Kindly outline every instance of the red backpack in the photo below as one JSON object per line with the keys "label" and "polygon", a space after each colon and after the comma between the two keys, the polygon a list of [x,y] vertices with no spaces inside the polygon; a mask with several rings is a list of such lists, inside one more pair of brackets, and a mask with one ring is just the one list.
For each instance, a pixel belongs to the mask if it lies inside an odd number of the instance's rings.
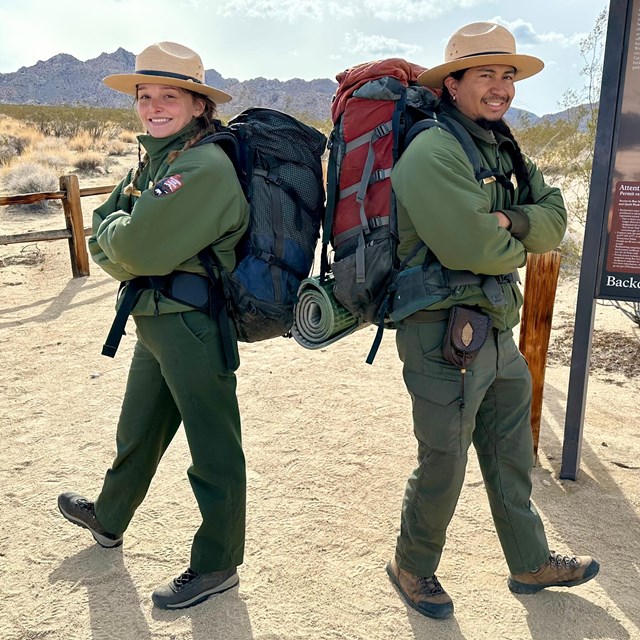
{"label": "red backpack", "polygon": [[[397,253],[398,238],[396,205],[390,177],[392,170],[405,148],[418,133],[433,126],[441,127],[456,137],[469,157],[477,178],[481,180],[492,173],[482,169],[480,155],[468,132],[457,121],[439,115],[437,105],[440,92],[417,84],[417,78],[424,69],[403,59],[395,58],[360,64],[337,75],[338,85],[331,110],[334,127],[329,137],[329,154],[327,181],[327,203],[323,229],[323,248],[320,280],[324,282],[330,271],[334,279],[333,292],[335,297],[361,324],[372,323],[378,325],[378,333],[366,362],[372,362],[380,342],[385,321],[389,321],[389,313],[398,275],[424,245],[420,241],[402,264],[398,264]],[[333,250],[333,262],[329,265],[329,244]]]}

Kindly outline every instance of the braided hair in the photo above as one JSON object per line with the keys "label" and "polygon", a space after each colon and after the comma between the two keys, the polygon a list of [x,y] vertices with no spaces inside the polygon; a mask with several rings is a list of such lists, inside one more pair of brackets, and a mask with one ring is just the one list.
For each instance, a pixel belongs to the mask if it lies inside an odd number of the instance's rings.
{"label": "braided hair", "polygon": [[[524,157],[520,147],[506,121],[502,118],[496,121],[481,118],[474,121],[480,126],[503,136],[512,141],[513,147],[508,150],[512,160],[514,173],[522,193],[524,189],[530,187],[529,177]],[[446,86],[444,86],[440,101],[448,106],[457,108],[455,101],[452,97]],[[461,80],[467,69],[451,72],[450,76],[457,80]]]}
{"label": "braided hair", "polygon": [[[190,94],[194,100],[199,99],[203,101],[204,106],[203,113],[195,119],[198,125],[195,133],[184,145],[182,149],[170,152],[167,157],[169,164],[173,163],[178,156],[188,149],[194,146],[207,135],[218,130],[221,124],[220,120],[217,117],[217,108],[215,103],[207,97],[201,94],[184,89],[184,91]],[[135,185],[138,178],[148,163],[148,158],[146,153],[142,154],[142,149],[140,143],[138,143],[138,162],[130,181],[123,191],[125,195],[139,195],[139,191]]]}

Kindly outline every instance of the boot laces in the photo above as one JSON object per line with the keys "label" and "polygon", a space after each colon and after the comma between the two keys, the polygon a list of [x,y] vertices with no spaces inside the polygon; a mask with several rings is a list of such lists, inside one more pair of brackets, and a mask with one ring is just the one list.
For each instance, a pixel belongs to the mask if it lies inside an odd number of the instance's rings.
{"label": "boot laces", "polygon": [[83,498],[80,498],[76,500],[76,504],[80,509],[93,513],[94,509],[94,505],[93,502],[91,502]]}
{"label": "boot laces", "polygon": [[174,581],[177,588],[180,589],[185,586],[191,581],[199,575],[189,567],[188,569],[175,579]]}
{"label": "boot laces", "polygon": [[566,569],[568,570],[579,567],[580,563],[577,557],[564,556],[560,554],[553,552],[550,552],[549,560],[550,564],[555,565],[560,569]]}
{"label": "boot laces", "polygon": [[424,594],[432,596],[433,595],[438,595],[444,593],[444,590],[435,575],[429,577],[419,577],[418,580]]}

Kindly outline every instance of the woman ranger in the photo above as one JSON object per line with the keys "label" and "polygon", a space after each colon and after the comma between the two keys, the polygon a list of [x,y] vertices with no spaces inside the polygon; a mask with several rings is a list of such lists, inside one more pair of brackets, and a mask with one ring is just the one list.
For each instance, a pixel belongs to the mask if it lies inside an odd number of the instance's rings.
{"label": "woman ranger", "polygon": [[192,458],[188,474],[203,520],[193,540],[189,568],[168,584],[155,590],[151,598],[158,607],[171,609],[191,606],[238,584],[237,566],[243,561],[245,526],[246,477],[234,372],[238,365],[237,342],[233,344],[235,363],[225,358],[214,302],[206,298],[211,287],[197,252],[211,245],[218,262],[230,271],[235,265],[234,249],[248,224],[249,208],[231,161],[216,144],[196,144],[216,127],[216,104],[231,100],[231,96],[204,83],[204,69],[200,56],[185,46],[165,41],[146,48],[136,59],[135,73],[111,75],[103,80],[108,87],[135,96],[137,113],[147,133],[137,138],[146,152],[135,170],[127,175],[93,217],[93,234],[89,241],[90,254],[100,267],[124,285],[121,305],[128,291],[137,291],[132,312],[138,334],[116,435],[117,454],[94,503],[75,493],[62,493],[57,502],[63,517],[88,529],[102,547],[118,547],[138,505],[142,502],[162,456],[182,421]]}

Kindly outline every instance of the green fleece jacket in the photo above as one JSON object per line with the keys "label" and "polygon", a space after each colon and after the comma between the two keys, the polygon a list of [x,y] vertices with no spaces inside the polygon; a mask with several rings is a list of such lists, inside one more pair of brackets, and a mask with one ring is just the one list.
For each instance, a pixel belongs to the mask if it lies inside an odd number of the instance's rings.
{"label": "green fleece jacket", "polygon": [[[235,267],[235,247],[248,225],[249,209],[232,164],[219,145],[209,144],[193,147],[182,153],[170,164],[167,157],[171,151],[180,150],[195,133],[196,124],[192,123],[174,135],[163,139],[141,134],[138,139],[147,152],[148,162],[136,181],[135,187],[140,195],[126,195],[125,190],[131,179],[131,171],[120,183],[105,202],[93,213],[93,233],[88,242],[92,259],[116,280],[125,281],[141,275],[165,275],[175,271],[207,273],[196,254],[210,244],[222,265],[230,271]],[[166,298],[156,292],[148,290],[143,292],[133,311],[133,315],[150,315],[188,310],[190,307]]]}
{"label": "green fleece jacket", "polygon": [[[530,184],[530,190],[522,185],[512,194],[495,181],[479,182],[464,150],[454,136],[440,128],[434,127],[419,134],[406,150],[393,170],[391,178],[397,201],[399,242],[398,255],[401,262],[409,255],[419,240],[423,241],[444,267],[453,270],[466,270],[478,274],[498,275],[510,273],[526,264],[527,252],[542,253],[555,249],[564,236],[567,220],[563,199],[559,190],[546,184],[543,175],[530,159],[525,158]],[[427,307],[432,310],[447,308],[459,304],[476,305],[488,310],[497,329],[511,328],[518,323],[522,297],[518,283],[502,284],[506,305],[494,307],[478,284],[457,286],[448,297]],[[514,170],[508,148],[513,148],[512,141],[481,127],[454,108],[443,108],[467,129],[481,154],[484,168],[496,169],[509,178]],[[489,214],[500,210],[511,219],[511,229],[507,230],[499,226],[497,217]],[[423,248],[407,266],[424,263],[427,249]]]}

